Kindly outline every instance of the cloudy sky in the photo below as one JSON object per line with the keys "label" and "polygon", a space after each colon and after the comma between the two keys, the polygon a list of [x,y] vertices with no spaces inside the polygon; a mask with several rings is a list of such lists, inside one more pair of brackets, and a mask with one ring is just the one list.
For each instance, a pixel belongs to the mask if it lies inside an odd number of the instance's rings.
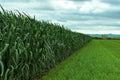
{"label": "cloudy sky", "polygon": [[40,20],[44,20],[63,25],[67,28],[73,30],[71,31],[75,31],[90,34],[98,34],[104,33],[102,34],[109,33],[116,34],[120,34],[120,0],[0,0],[0,4],[5,8],[3,9],[11,10],[16,11],[14,10],[19,10],[20,12],[24,12],[33,17],[34,16],[36,16],[36,19]]}

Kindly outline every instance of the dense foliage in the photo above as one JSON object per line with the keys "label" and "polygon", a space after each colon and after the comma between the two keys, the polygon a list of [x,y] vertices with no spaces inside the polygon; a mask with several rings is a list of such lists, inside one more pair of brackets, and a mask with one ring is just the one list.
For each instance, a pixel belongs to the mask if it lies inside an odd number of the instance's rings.
{"label": "dense foliage", "polygon": [[64,27],[57,24],[55,24],[43,21],[38,21],[34,19],[36,18],[32,18],[28,16],[24,13],[22,14],[17,11],[17,13],[13,13],[12,11],[7,11],[2,8],[2,9],[0,12],[0,80],[34,80],[32,79],[35,75],[39,74],[43,74],[46,71],[53,67],[54,65],[68,56],[74,51],[78,49],[91,40],[91,37],[88,36],[80,33],[72,32],[71,31],[64,28]]}

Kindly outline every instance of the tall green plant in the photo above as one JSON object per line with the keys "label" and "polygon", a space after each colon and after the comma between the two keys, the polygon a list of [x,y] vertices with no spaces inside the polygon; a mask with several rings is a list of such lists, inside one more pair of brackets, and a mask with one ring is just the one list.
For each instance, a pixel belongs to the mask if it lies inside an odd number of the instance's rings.
{"label": "tall green plant", "polygon": [[35,75],[39,74],[41,75],[43,74],[54,66],[55,64],[64,59],[71,54],[76,50],[81,47],[92,39],[88,36],[80,33],[73,32],[67,29],[66,29],[62,26],[55,24],[43,21],[38,21],[34,18],[32,18],[28,16],[24,13],[25,14],[21,14],[18,10],[17,13],[13,13],[12,11],[8,11],[4,10],[1,6],[2,11],[1,9],[0,14],[0,79],[3,80],[33,80]]}

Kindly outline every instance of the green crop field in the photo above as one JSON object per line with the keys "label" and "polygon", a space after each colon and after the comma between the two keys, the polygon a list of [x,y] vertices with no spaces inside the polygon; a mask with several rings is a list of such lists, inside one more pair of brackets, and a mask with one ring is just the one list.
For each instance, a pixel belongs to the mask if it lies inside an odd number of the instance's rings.
{"label": "green crop field", "polygon": [[24,13],[20,13],[19,11],[14,12],[5,10],[0,5],[0,80],[35,80],[37,75],[41,76],[47,72],[57,64],[72,54],[73,52],[82,47],[92,39],[90,36],[86,35],[81,33],[73,32],[70,30],[63,27],[65,26],[57,24],[43,21],[39,21],[34,18],[32,18]]}
{"label": "green crop field", "polygon": [[45,76],[40,79],[41,80],[120,80],[120,40],[93,40],[81,49],[76,52],[64,61],[62,62],[54,68]]}
{"label": "green crop field", "polygon": [[45,21],[39,21],[34,18],[36,17],[33,18],[24,13],[21,13],[18,11],[15,12],[11,11],[4,10],[2,6],[0,6],[0,80],[53,80],[120,80],[120,47],[119,49],[120,44],[120,40],[103,40],[108,38],[99,38],[102,40],[92,40],[92,37],[88,35],[76,32],[70,31],[72,30],[67,29],[62,25]]}

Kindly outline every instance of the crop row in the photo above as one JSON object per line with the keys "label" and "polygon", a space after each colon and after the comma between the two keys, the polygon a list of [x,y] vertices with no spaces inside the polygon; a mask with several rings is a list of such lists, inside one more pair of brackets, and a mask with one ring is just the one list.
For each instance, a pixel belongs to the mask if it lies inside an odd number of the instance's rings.
{"label": "crop row", "polygon": [[55,64],[59,62],[64,59],[71,54],[76,50],[83,46],[83,45],[91,40],[91,37],[88,36],[80,33],[73,32],[67,29],[60,25],[47,22],[43,21],[39,21],[34,18],[32,18],[28,16],[24,13],[21,14],[19,11],[13,12],[4,10],[1,6],[0,17],[0,80],[33,80],[34,76],[35,76],[38,74],[42,75],[43,74],[50,69],[55,66]]}

